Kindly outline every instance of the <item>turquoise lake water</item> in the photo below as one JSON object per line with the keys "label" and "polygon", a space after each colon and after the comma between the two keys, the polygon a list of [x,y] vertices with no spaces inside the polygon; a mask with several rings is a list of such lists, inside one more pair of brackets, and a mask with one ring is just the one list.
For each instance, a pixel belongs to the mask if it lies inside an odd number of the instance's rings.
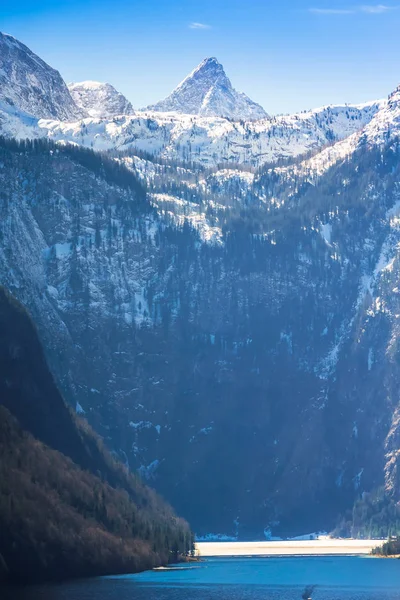
{"label": "turquoise lake water", "polygon": [[22,590],[13,590],[0,594],[3,600],[230,600],[301,600],[303,590],[308,585],[316,585],[312,596],[312,600],[400,600],[400,560],[390,559],[376,559],[368,557],[325,557],[245,558],[209,559],[201,563],[166,571],[152,571],[134,575],[89,579],[56,585],[36,586]]}

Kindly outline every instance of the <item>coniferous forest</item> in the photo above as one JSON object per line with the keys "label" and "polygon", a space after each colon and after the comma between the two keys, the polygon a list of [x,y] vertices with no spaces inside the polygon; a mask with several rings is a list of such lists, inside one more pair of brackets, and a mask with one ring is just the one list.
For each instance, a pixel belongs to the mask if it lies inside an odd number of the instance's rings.
{"label": "coniferous forest", "polygon": [[24,308],[1,288],[0,295],[0,480],[0,580],[27,582],[139,571],[184,558],[192,552],[193,538],[187,523],[176,517],[170,507],[110,455],[98,437],[85,422],[72,414],[65,404],[48,369],[33,323]]}

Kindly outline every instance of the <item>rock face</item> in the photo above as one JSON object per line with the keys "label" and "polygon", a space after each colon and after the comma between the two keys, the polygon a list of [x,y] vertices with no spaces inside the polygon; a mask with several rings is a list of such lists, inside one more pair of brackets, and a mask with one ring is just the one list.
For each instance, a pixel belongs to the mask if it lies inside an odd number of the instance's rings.
{"label": "rock face", "polygon": [[120,115],[130,115],[134,114],[133,107],[129,101],[109,83],[102,83],[94,81],[86,81],[82,82],[68,84],[69,91],[77,106],[79,107],[90,116],[96,118],[108,118]]}
{"label": "rock face", "polygon": [[59,73],[48,65],[23,44],[11,36],[0,32],[0,101],[18,111],[22,111],[37,118],[49,118],[67,121],[75,121],[83,117],[84,113],[77,107],[72,98],[65,83]]}
{"label": "rock face", "polygon": [[222,66],[216,58],[206,58],[184,79],[166,99],[147,109],[164,112],[174,112],[212,117],[225,117],[235,120],[255,120],[269,117],[264,109],[245,95],[236,91],[233,87]]}

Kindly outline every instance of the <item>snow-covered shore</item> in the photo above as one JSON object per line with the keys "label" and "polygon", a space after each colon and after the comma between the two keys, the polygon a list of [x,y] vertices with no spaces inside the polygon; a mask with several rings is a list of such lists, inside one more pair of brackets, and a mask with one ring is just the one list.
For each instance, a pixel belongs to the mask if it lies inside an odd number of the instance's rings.
{"label": "snow-covered shore", "polygon": [[373,548],[380,544],[379,540],[361,540],[321,538],[323,539],[300,541],[273,541],[251,542],[197,542],[196,548],[200,556],[204,557],[219,556],[277,556],[282,555],[291,556],[314,555],[366,555],[370,553]]}

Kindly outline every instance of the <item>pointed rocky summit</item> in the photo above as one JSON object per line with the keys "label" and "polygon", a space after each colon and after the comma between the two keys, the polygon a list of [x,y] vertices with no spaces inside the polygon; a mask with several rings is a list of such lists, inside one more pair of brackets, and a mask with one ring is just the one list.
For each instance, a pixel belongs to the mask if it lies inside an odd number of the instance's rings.
{"label": "pointed rocky summit", "polygon": [[255,120],[269,117],[264,109],[243,93],[238,92],[234,89],[221,64],[216,58],[212,57],[204,60],[183,80],[167,98],[148,108],[150,110],[165,112],[175,112],[210,117],[225,117],[233,119]]}
{"label": "pointed rocky summit", "polygon": [[12,110],[21,111],[37,118],[54,119],[66,121],[75,121],[86,115],[76,106],[61,75],[42,60],[27,47],[12,36],[0,32],[0,102]]}

